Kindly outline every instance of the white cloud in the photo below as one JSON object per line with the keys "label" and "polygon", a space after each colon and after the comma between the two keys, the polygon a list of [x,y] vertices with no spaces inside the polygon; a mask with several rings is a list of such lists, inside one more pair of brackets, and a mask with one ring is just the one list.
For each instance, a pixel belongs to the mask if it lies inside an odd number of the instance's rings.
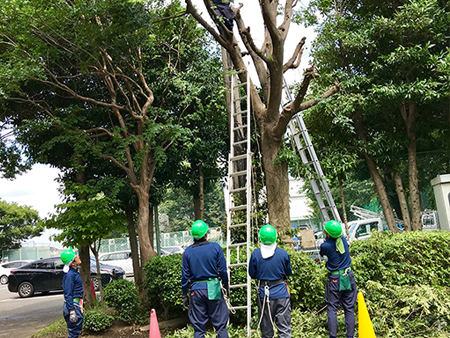
{"label": "white cloud", "polygon": [[[41,218],[48,217],[49,213],[55,213],[55,205],[62,203],[58,191],[59,185],[56,181],[60,171],[47,165],[35,164],[31,170],[17,177],[13,180],[8,180],[0,177],[0,199],[9,203],[16,203],[20,206],[28,206],[37,211]],[[51,229],[44,231],[42,235],[26,242],[24,245],[47,245],[51,244],[60,247],[60,244],[50,241],[49,237],[58,231]]]}

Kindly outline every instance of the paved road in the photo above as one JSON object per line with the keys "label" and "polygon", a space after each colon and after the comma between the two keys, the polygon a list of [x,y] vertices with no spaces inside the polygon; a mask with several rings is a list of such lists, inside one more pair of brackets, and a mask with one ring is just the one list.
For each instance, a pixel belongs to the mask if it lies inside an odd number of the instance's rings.
{"label": "paved road", "polygon": [[9,292],[6,285],[0,285],[0,338],[26,338],[53,323],[62,317],[63,292],[52,292],[46,295],[37,294],[30,298],[20,298],[17,293],[13,293]]}

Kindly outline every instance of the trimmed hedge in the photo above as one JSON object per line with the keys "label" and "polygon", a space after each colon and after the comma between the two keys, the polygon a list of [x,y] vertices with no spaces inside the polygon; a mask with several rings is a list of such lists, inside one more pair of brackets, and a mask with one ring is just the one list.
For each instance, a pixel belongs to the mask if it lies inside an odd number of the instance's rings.
{"label": "trimmed hedge", "polygon": [[402,285],[411,285],[450,286],[450,232],[444,231],[418,231],[395,234],[391,232],[379,232],[375,231],[370,238],[363,241],[355,241],[350,246],[350,252],[352,259],[352,268],[357,278],[357,284],[364,285],[368,280],[377,281],[383,284]]}

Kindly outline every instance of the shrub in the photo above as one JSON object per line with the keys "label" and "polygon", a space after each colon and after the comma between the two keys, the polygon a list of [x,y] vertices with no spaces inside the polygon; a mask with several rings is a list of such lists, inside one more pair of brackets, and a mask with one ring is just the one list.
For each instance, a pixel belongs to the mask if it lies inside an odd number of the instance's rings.
{"label": "shrub", "polygon": [[305,254],[301,252],[293,252],[292,250],[288,250],[291,261],[293,275],[289,277],[289,285],[291,296],[291,303],[293,308],[298,308],[302,310],[319,310],[325,303],[324,296],[327,273],[324,264],[319,264],[310,258]]}
{"label": "shrub", "polygon": [[432,287],[427,285],[415,286],[406,286],[384,285],[381,283],[369,281],[364,285],[366,302],[373,324],[377,337],[450,337],[450,301],[450,289],[445,287]]}
{"label": "shrub", "polygon": [[97,332],[102,331],[108,328],[114,323],[115,317],[111,315],[106,314],[96,309],[91,310],[87,310],[84,314],[83,328],[93,332]]}
{"label": "shrub", "polygon": [[396,234],[389,232],[374,232],[371,237],[366,240],[353,242],[350,246],[350,251],[352,259],[352,268],[357,278],[357,284],[364,285],[368,280],[395,285],[419,285],[442,286],[450,286],[450,245],[450,231],[415,231]]}
{"label": "shrub", "polygon": [[133,282],[123,279],[114,281],[106,286],[104,292],[104,297],[105,303],[109,306],[114,308],[118,313],[118,318],[128,323],[140,322],[139,299],[138,292],[137,288]]}
{"label": "shrub", "polygon": [[173,255],[155,257],[146,263],[144,267],[145,277],[144,286],[147,292],[147,308],[153,308],[158,312],[158,317],[165,318],[174,318],[184,312],[182,305],[181,276],[182,254],[175,254]]}

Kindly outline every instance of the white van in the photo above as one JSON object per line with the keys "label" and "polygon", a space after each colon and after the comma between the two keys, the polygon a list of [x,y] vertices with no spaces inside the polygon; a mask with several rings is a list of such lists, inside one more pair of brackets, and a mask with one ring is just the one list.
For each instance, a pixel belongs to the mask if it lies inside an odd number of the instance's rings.
{"label": "white van", "polygon": [[369,233],[373,230],[383,231],[383,224],[381,218],[370,218],[372,219],[358,220],[349,222],[349,243],[355,240],[363,240],[368,238],[372,235]]}

